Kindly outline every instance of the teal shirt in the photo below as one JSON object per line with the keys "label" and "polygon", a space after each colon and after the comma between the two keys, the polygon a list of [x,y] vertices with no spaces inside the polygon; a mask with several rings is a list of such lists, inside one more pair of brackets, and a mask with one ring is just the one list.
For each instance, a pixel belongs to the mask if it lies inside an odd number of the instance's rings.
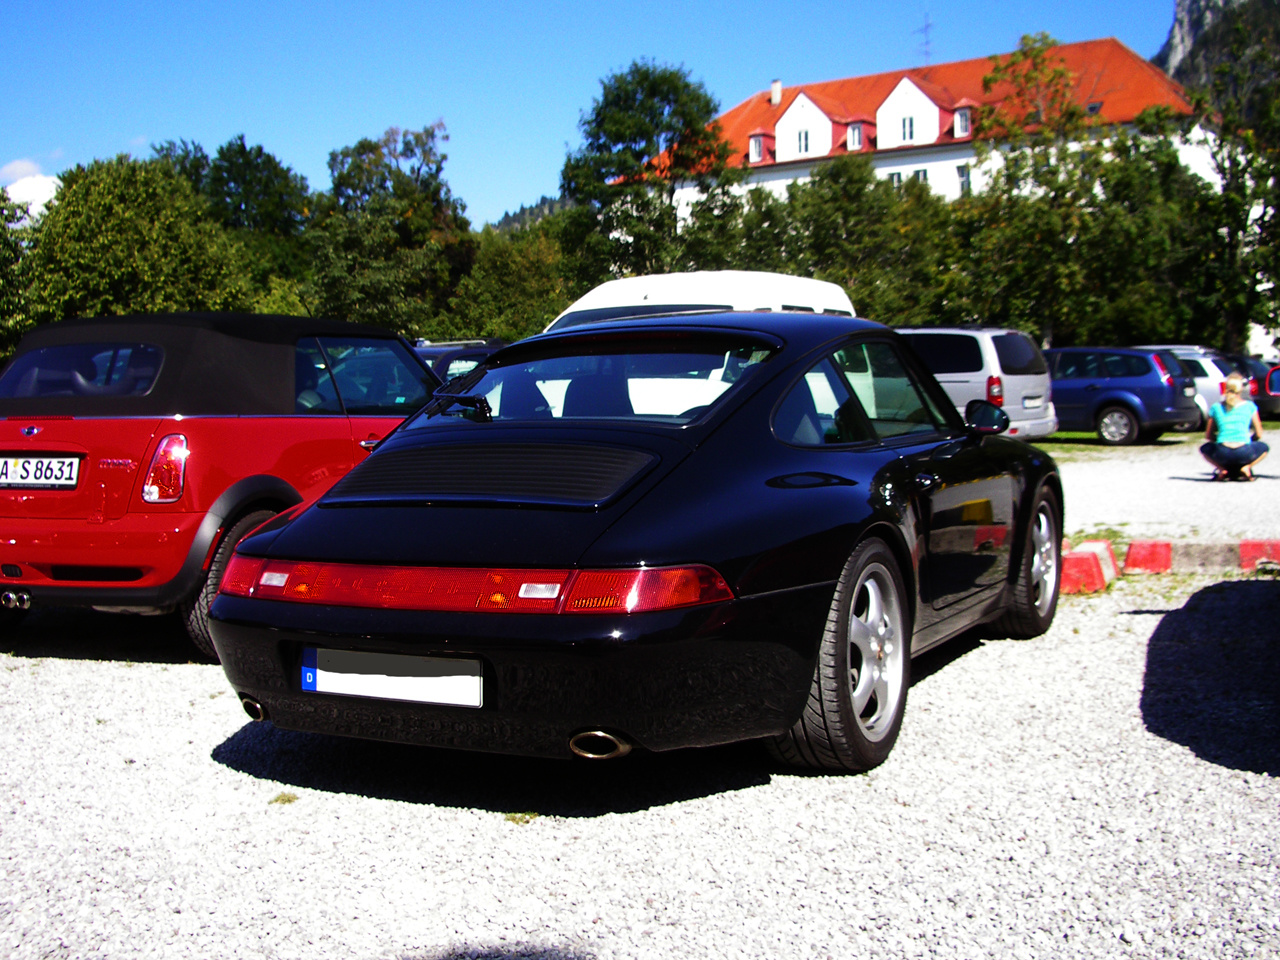
{"label": "teal shirt", "polygon": [[1246,444],[1252,441],[1251,423],[1257,409],[1252,401],[1243,400],[1229,411],[1222,403],[1215,403],[1210,410],[1210,416],[1216,424],[1216,443],[1235,443]]}

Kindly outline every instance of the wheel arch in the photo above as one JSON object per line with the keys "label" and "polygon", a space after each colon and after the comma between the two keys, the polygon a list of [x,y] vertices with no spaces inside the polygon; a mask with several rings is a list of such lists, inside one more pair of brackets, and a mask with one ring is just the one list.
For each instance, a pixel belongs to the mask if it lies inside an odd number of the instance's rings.
{"label": "wheel arch", "polygon": [[1061,477],[1057,472],[1050,471],[1029,476],[1022,492],[1018,509],[1013,548],[1010,555],[1009,571],[1007,582],[1010,586],[1016,581],[1027,545],[1026,537],[1016,534],[1025,533],[1032,518],[1031,514],[1039,491],[1043,487],[1047,487],[1053,492],[1057,507],[1056,521],[1059,539],[1065,537],[1066,533],[1064,527],[1065,507]]}
{"label": "wheel arch", "polygon": [[919,619],[917,607],[919,601],[918,587],[919,577],[913,553],[909,547],[901,530],[895,525],[885,520],[877,520],[864,529],[851,547],[850,555],[865,541],[874,537],[886,543],[899,566],[899,571],[911,601],[909,608],[912,633]]}
{"label": "wheel arch", "polygon": [[1114,393],[1105,394],[1095,402],[1091,410],[1090,419],[1092,429],[1096,429],[1100,416],[1107,408],[1116,406],[1123,407],[1137,419],[1139,428],[1142,429],[1147,420],[1146,407],[1138,395],[1125,391]]}
{"label": "wheel arch", "polygon": [[[198,589],[206,560],[210,555],[221,532],[235,523],[241,517],[257,509],[271,509],[278,512],[301,502],[303,497],[290,483],[272,475],[255,475],[236,481],[218,497],[206,512],[184,562],[179,578]],[[184,597],[192,591],[189,585],[184,592]]]}

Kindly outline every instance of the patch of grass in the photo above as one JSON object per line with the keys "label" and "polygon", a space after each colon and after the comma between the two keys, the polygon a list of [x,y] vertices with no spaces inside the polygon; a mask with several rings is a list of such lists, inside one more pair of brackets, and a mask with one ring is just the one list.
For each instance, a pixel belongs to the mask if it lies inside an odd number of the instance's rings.
{"label": "patch of grass", "polygon": [[529,811],[527,812],[513,812],[505,814],[504,817],[508,822],[519,825],[525,825],[536,819],[541,815],[536,812]]}
{"label": "patch of grass", "polygon": [[277,795],[268,802],[268,804],[276,804],[285,805],[294,803],[299,799],[297,795],[291,792],[282,792]]}

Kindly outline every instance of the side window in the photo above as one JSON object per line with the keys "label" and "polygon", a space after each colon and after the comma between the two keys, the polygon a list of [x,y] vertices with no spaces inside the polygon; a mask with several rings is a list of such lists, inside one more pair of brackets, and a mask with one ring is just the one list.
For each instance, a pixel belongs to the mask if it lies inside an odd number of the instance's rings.
{"label": "side window", "polygon": [[321,337],[319,341],[342,403],[349,415],[406,416],[424,403],[431,392],[426,383],[427,375],[398,341],[367,338]]}
{"label": "side window", "polygon": [[1097,358],[1097,354],[1078,352],[1066,352],[1059,355],[1058,364],[1058,379],[1087,379],[1099,376]]}
{"label": "side window", "polygon": [[1198,360],[1187,358],[1180,358],[1182,363],[1193,377],[1202,378],[1209,376],[1207,372]]}
{"label": "side window", "polygon": [[[905,366],[891,344],[873,341],[850,347],[838,354],[843,368],[849,370],[850,384],[858,396],[876,434],[882,439],[912,434],[934,433],[946,423],[945,417]],[[864,364],[869,373],[869,390],[865,378],[860,384],[854,371]]]}
{"label": "side window", "polygon": [[774,421],[774,434],[784,442],[804,446],[853,443],[872,439],[860,406],[851,393],[849,386],[831,358],[826,358],[812,368],[794,385],[778,408]]}
{"label": "side window", "polygon": [[325,358],[316,340],[309,337],[298,341],[295,352],[295,412],[299,414],[341,414],[343,410],[330,376]]}

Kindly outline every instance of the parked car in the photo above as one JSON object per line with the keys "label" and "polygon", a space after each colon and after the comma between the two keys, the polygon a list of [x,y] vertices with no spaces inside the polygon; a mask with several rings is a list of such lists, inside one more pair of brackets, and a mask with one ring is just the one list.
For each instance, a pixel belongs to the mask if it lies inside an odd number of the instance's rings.
{"label": "parked car", "polygon": [[1213,348],[1191,345],[1157,345],[1142,345],[1137,349],[1150,350],[1167,350],[1176,355],[1189,375],[1196,381],[1196,403],[1200,413],[1198,421],[1193,425],[1188,425],[1188,429],[1199,429],[1204,427],[1210,407],[1221,399],[1222,385],[1227,375],[1235,369],[1235,364]]}
{"label": "parked car", "polygon": [[66,321],[37,328],[26,335],[0,379],[0,579],[1,623],[11,625],[28,607],[77,605],[118,612],[156,613],[179,608],[195,646],[213,656],[206,613],[237,539],[281,510],[320,495],[426,399],[439,382],[406,342],[384,330],[331,321],[282,317],[207,315],[114,317]]}
{"label": "parked car", "polygon": [[446,382],[470,371],[489,355],[507,343],[504,339],[478,339],[441,341],[417,340],[414,348],[418,355],[442,381]]}
{"label": "parked car", "polygon": [[1009,435],[1036,439],[1052,434],[1059,428],[1052,396],[1052,383],[1045,360],[1038,346],[1025,334],[1015,330],[979,327],[930,327],[926,328],[901,328],[897,331],[905,337],[936,378],[958,410],[963,412],[972,399],[985,399],[1005,410],[1011,421]]}
{"label": "parked car", "polygon": [[1095,430],[1104,444],[1124,445],[1153,440],[1166,430],[1197,424],[1200,414],[1195,399],[1196,383],[1171,351],[1128,348],[1071,347],[1047,351],[1060,427],[1067,430]]}
{"label": "parked car", "polygon": [[1061,481],[1051,457],[1001,433],[1010,421],[1000,408],[975,400],[966,425],[936,382],[892,330],[865,321],[822,315],[722,314],[688,320],[640,319],[531,338],[500,350],[408,421],[313,506],[281,515],[239,545],[210,614],[226,677],[251,716],[287,728],[428,745],[544,756],[614,757],[636,746],[656,751],[766,737],[779,757],[798,766],[865,770],[886,759],[902,722],[912,657],[984,621],[1008,636],[1031,637],[1049,628],[1058,600],[1062,519]]}
{"label": "parked car", "polygon": [[1270,372],[1274,367],[1257,358],[1238,354],[1223,354],[1232,365],[1233,370],[1238,371],[1248,379],[1249,399],[1257,405],[1260,415],[1271,418],[1280,417],[1280,394],[1270,391],[1267,387]]}
{"label": "parked car", "polygon": [[856,313],[848,296],[840,286],[830,282],[763,271],[726,270],[648,275],[624,278],[600,284],[572,304],[549,324],[544,331],[560,330],[586,323],[665,314],[734,311],[756,311],[822,313],[853,317]]}

